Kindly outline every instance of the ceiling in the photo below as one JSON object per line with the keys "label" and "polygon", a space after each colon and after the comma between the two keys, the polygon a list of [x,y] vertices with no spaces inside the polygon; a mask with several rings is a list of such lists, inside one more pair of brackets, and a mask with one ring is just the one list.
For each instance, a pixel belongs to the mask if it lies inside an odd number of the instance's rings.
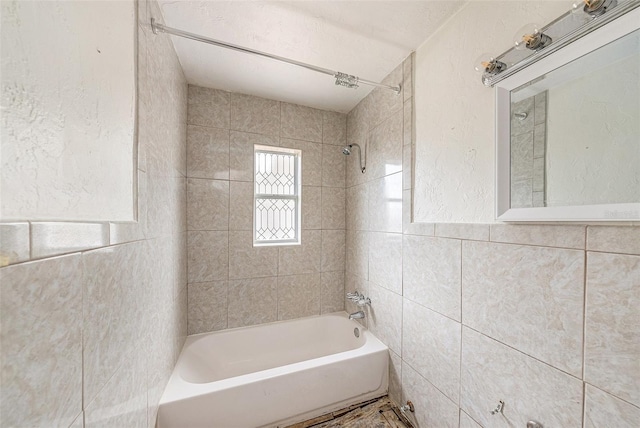
{"label": "ceiling", "polygon": [[[458,10],[464,2],[435,0],[423,1],[225,1],[159,0],[166,25],[197,34],[379,82]],[[356,90],[335,86],[333,77],[269,59],[242,53],[178,37],[171,36],[186,77],[190,84],[242,93],[335,111],[348,112],[371,91],[373,87],[362,85]]]}

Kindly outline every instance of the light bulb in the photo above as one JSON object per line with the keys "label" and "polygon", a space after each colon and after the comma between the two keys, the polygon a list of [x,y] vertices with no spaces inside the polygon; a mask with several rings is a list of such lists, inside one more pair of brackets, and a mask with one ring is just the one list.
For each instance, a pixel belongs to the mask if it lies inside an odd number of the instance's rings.
{"label": "light bulb", "polygon": [[478,56],[474,62],[474,70],[477,72],[482,73],[486,72],[488,68],[490,68],[492,62],[495,61],[495,56],[489,53],[485,52]]}
{"label": "light bulb", "polygon": [[515,49],[520,50],[528,49],[533,50],[538,50],[546,46],[552,42],[551,38],[543,33],[540,26],[534,23],[529,23],[519,29],[514,36],[514,43]]}

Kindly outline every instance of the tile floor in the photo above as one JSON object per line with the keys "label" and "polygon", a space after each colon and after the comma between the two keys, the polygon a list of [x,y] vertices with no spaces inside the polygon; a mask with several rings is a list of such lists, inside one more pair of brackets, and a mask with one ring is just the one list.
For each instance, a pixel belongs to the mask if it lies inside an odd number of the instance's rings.
{"label": "tile floor", "polygon": [[396,428],[412,428],[412,425],[402,416],[400,411],[387,396],[374,400],[372,400],[322,416],[286,427],[287,428]]}

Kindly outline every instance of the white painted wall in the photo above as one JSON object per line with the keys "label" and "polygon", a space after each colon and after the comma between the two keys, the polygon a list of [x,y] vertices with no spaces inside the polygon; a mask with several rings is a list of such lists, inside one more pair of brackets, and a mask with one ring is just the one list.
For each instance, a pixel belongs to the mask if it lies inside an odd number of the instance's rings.
{"label": "white painted wall", "polygon": [[133,1],[79,1],[31,2],[14,0],[1,3],[2,23],[2,70],[1,133],[0,220],[100,220],[125,221],[134,219],[135,63],[135,10]]}
{"label": "white painted wall", "polygon": [[495,163],[494,120],[494,90],[483,86],[480,81],[481,76],[473,70],[473,61],[484,52],[500,53],[510,47],[515,32],[525,24],[531,22],[547,23],[569,9],[570,5],[563,1],[537,2],[504,1],[496,2],[469,2],[416,51],[415,86],[416,146],[414,196],[414,222],[494,222],[494,167]]}
{"label": "white painted wall", "polygon": [[548,95],[547,140],[547,205],[552,206],[640,202],[640,54],[636,54],[616,63],[549,90]]}

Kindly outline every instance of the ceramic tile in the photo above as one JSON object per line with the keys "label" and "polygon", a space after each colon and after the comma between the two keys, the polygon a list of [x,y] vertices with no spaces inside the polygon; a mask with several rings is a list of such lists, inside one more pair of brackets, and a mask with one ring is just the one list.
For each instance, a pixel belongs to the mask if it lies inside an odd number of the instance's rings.
{"label": "ceramic tile", "polygon": [[345,260],[346,256],[345,252],[346,246],[346,235],[344,230],[322,230],[322,255],[321,270],[322,272],[333,271],[344,271],[345,267]]}
{"label": "ceramic tile", "polygon": [[229,230],[229,181],[223,180],[215,180],[197,179],[189,178],[187,181],[187,226],[188,230]]}
{"label": "ceramic tile", "polygon": [[511,181],[516,182],[531,180],[533,177],[533,132],[528,132],[513,137],[511,145]]}
{"label": "ceramic tile", "polygon": [[533,185],[532,178],[527,178],[516,181],[512,181],[510,190],[511,204],[511,208],[531,208],[533,205]]}
{"label": "ceramic tile", "polygon": [[584,426],[586,428],[612,427],[621,428],[636,428],[640,426],[640,409],[605,392],[586,383]]}
{"label": "ceramic tile", "polygon": [[220,128],[229,128],[230,119],[229,93],[225,91],[189,85],[188,90],[188,124]]}
{"label": "ceramic tile", "polygon": [[458,406],[450,400],[435,387],[421,376],[409,365],[403,361],[402,370],[402,386],[403,398],[401,402],[412,401],[417,411],[413,414],[417,422],[417,428],[428,428],[432,427],[445,428],[457,428],[459,421]]}
{"label": "ceramic tile", "polygon": [[20,223],[0,223],[0,267],[20,262],[29,260],[30,256],[30,246],[29,223],[24,222]]}
{"label": "ceramic tile", "polygon": [[544,158],[534,158],[533,161],[533,192],[541,192],[545,191],[545,162]]}
{"label": "ceramic tile", "polygon": [[253,218],[254,188],[253,183],[245,182],[231,181],[229,193],[229,230],[253,230]]}
{"label": "ceramic tile", "polygon": [[402,339],[402,349],[404,361],[407,363],[454,402],[458,404],[460,381],[461,326],[461,324],[428,309],[407,299],[404,299],[403,312]]}
{"label": "ceramic tile", "polygon": [[[535,420],[546,427],[581,427],[582,417],[583,385],[580,380],[465,327],[462,335],[461,408],[481,425],[489,427],[525,427],[528,420]],[[504,401],[503,415],[493,415],[489,412],[494,409],[500,400]]]}
{"label": "ceramic tile", "polygon": [[545,192],[533,192],[532,195],[532,206],[535,207],[542,207],[546,206],[545,197]]}
{"label": "ceramic tile", "polygon": [[585,359],[584,380],[637,406],[640,406],[640,316],[638,316],[638,307],[640,303],[640,257],[636,256],[598,253],[589,252],[587,258],[586,288],[587,286],[585,333]]}
{"label": "ceramic tile", "polygon": [[412,97],[413,93],[413,78],[412,80],[413,72],[413,59],[414,54],[412,52],[403,62],[403,93],[405,102]]}
{"label": "ceramic tile", "polygon": [[352,230],[346,232],[346,273],[358,276],[364,279],[368,279],[368,274],[369,268],[368,264],[369,236],[368,232],[360,231],[350,231]]}
{"label": "ceramic tile", "polygon": [[31,222],[31,257],[35,259],[84,250],[89,249],[103,247],[109,245],[109,223],[77,223],[55,222]]}
{"label": "ceramic tile", "polygon": [[314,274],[307,274],[278,277],[278,320],[284,320],[320,314],[320,299],[321,275],[318,273]]}
{"label": "ceramic tile", "polygon": [[280,102],[244,94],[232,93],[230,99],[230,130],[248,132],[273,136],[280,136]]}
{"label": "ceramic tile", "polygon": [[[371,105],[371,110],[370,123],[373,128],[383,122],[386,118],[400,110],[402,110],[404,98],[403,93],[397,94],[391,90],[380,88],[375,88],[369,96]],[[385,84],[393,86],[402,85],[403,71],[403,66],[401,63],[381,81]]]}
{"label": "ceramic tile", "polygon": [[323,137],[322,133],[323,129],[323,111],[305,106],[287,103],[281,103],[281,110],[282,117],[281,126],[282,137],[300,140],[318,142],[322,142]]}
{"label": "ceramic tile", "polygon": [[403,112],[402,109],[391,116],[371,131],[368,147],[367,160],[367,171],[368,179],[382,177],[402,171],[403,125]]}
{"label": "ceramic tile", "polygon": [[534,143],[533,141],[534,158],[544,158],[546,150],[546,124],[542,123],[534,127]]}
{"label": "ceramic tile", "polygon": [[[409,233],[412,229],[412,190],[408,189],[409,190],[403,190],[402,197],[402,228],[404,234]],[[435,226],[431,227],[430,235],[434,235]]]}
{"label": "ceramic tile", "polygon": [[[529,97],[512,105],[511,109],[512,113],[511,122],[511,136],[520,135],[527,132],[531,132],[533,130],[534,120],[534,97]],[[521,120],[515,116],[515,113],[526,113],[527,117]]]}
{"label": "ceramic tile", "polygon": [[346,172],[345,168],[346,164],[346,156],[341,152],[342,148],[333,145],[323,144],[322,147],[322,186],[345,188]]}
{"label": "ceramic tile", "polygon": [[412,171],[413,167],[412,160],[412,150],[411,146],[403,146],[403,160],[402,164],[403,180],[403,190],[407,190],[412,188],[412,182],[413,178]]}
{"label": "ceramic tile", "polygon": [[228,279],[229,251],[229,233],[225,231],[197,231],[188,233],[188,282],[203,282]]}
{"label": "ceramic tile", "polygon": [[323,117],[322,140],[323,144],[328,144],[340,146],[346,145],[346,126],[347,118],[346,114],[327,111],[323,111]]}
{"label": "ceramic tile", "polygon": [[203,178],[225,180],[229,179],[229,166],[230,136],[229,129],[211,128],[189,125],[187,128],[187,176],[194,178]]}
{"label": "ceramic tile", "polygon": [[372,109],[372,100],[370,96],[367,96],[355,107],[347,114],[347,144],[351,144],[356,143],[362,145],[366,140],[365,136],[367,135],[371,127]]}
{"label": "ceramic tile", "polygon": [[460,413],[460,428],[482,428],[482,426],[475,422],[471,417],[461,410]]}
{"label": "ceramic tile", "polygon": [[301,150],[302,152],[302,185],[309,186],[318,186],[322,185],[322,144],[298,140],[286,139],[281,139],[280,144],[282,147]]}
{"label": "ceramic tile", "polygon": [[341,188],[334,188],[322,187],[322,229],[345,229],[346,223],[345,190]]}
{"label": "ceramic tile", "polygon": [[546,110],[547,90],[535,96],[534,102],[535,114],[535,118],[534,122],[537,126],[537,124],[541,124],[546,122]]}
{"label": "ceramic tile", "polygon": [[321,313],[329,313],[344,310],[345,282],[345,275],[344,271],[333,271],[331,272],[322,272],[321,277]]}
{"label": "ceramic tile", "polygon": [[289,275],[309,273],[318,273],[321,269],[322,239],[322,234],[320,230],[303,230],[301,237],[301,245],[283,246],[278,248],[279,252],[278,275]]}
{"label": "ceramic tile", "polygon": [[346,228],[350,230],[369,230],[369,188],[367,184],[361,184],[361,185],[350,187],[346,189]]}
{"label": "ceramic tile", "polygon": [[402,173],[397,173],[374,181],[369,183],[369,224],[370,230],[382,232],[402,233]]}
{"label": "ceramic tile", "polygon": [[389,353],[390,357],[389,362],[389,396],[392,401],[398,405],[402,405],[402,361],[401,357],[394,352],[390,350]]}
{"label": "ceramic tile", "polygon": [[622,253],[640,255],[640,226],[621,226],[617,227],[611,226],[587,226],[587,249],[591,251],[596,251],[616,253]]}
{"label": "ceramic tile", "polygon": [[278,138],[264,135],[234,131],[230,131],[230,138],[229,173],[230,180],[254,182],[254,145],[273,146],[279,146],[279,142]]}
{"label": "ceramic tile", "polygon": [[301,205],[301,217],[302,217],[301,221],[302,229],[322,229],[322,189],[318,186],[302,186]]}
{"label": "ceramic tile", "polygon": [[83,373],[84,403],[88,403],[94,399],[138,344],[135,339],[136,324],[129,322],[133,319],[144,320],[143,296],[140,291],[148,284],[146,276],[149,271],[143,256],[146,243],[142,241],[87,252],[82,254],[83,274]]}
{"label": "ceramic tile", "polygon": [[[365,183],[370,179],[371,175],[368,171],[370,167],[369,157],[369,135],[368,131],[363,138],[363,142],[358,143],[348,140],[349,145],[359,144],[360,149],[354,146],[351,155],[345,157],[346,182],[346,186],[349,187]],[[365,167],[365,172],[363,173],[360,166]]]}
{"label": "ceramic tile", "polygon": [[437,223],[435,226],[435,236],[468,240],[475,240],[488,241],[490,234],[490,225],[486,224],[473,224],[451,223]]}
{"label": "ceramic tile", "polygon": [[413,146],[414,123],[413,116],[413,98],[408,99],[410,100],[405,101],[403,111],[403,146]]}
{"label": "ceramic tile", "polygon": [[147,397],[144,360],[142,355],[132,355],[127,359],[128,363],[121,366],[93,401],[86,405],[85,414],[85,427],[89,428],[96,427],[144,427],[147,422]]}
{"label": "ceramic tile", "polygon": [[518,244],[581,249],[585,249],[585,226],[534,225],[516,225],[494,224],[491,227],[491,241]]}
{"label": "ceramic tile", "polygon": [[462,248],[463,263],[462,268],[462,317],[464,324],[519,350],[576,376],[580,376],[582,372],[582,345],[584,286],[584,255],[583,251],[464,241]]}
{"label": "ceramic tile", "polygon": [[276,276],[278,273],[278,247],[268,246],[253,246],[253,235],[251,231],[231,231],[229,234],[229,279],[235,279]]}
{"label": "ceramic tile", "polygon": [[227,299],[228,281],[212,281],[214,282],[192,283],[188,284],[188,335],[220,330],[227,328]]}
{"label": "ceramic tile", "polygon": [[402,333],[402,296],[369,282],[368,296],[371,300],[371,305],[364,308],[367,319],[368,327],[374,334],[378,338],[397,354],[402,355],[401,341]]}
{"label": "ceramic tile", "polygon": [[258,324],[275,321],[277,320],[277,277],[271,277],[269,278],[259,278],[236,280],[229,281],[228,302],[228,327],[232,328]]}
{"label": "ceramic tile", "polygon": [[403,242],[403,281],[405,297],[444,315],[459,321],[461,314],[461,241],[450,239],[405,235]]}
{"label": "ceramic tile", "polygon": [[70,427],[68,428],[84,428],[84,414],[82,411],[76,418],[72,424],[68,426]]}
{"label": "ceramic tile", "polygon": [[72,255],[7,267],[0,269],[1,288],[0,311],[0,337],[2,344],[2,358],[0,362],[2,385],[0,392],[0,426],[69,426],[82,409],[82,269],[80,256]]}
{"label": "ceramic tile", "polygon": [[369,236],[369,280],[374,283],[390,290],[398,294],[402,294],[403,288],[402,263],[403,243],[401,234],[371,232]]}

